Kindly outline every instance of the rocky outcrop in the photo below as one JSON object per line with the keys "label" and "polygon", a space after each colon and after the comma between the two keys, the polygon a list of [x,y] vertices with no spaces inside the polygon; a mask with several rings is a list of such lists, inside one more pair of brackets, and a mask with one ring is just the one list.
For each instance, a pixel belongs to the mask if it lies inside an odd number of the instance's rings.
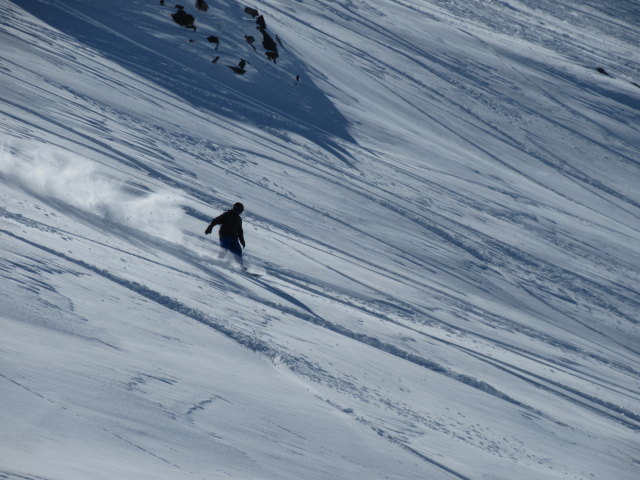
{"label": "rocky outcrop", "polygon": [[[255,22],[256,28],[262,35],[262,50],[267,59],[275,64],[280,55],[278,44],[282,48],[282,43],[277,35],[273,36],[268,30],[265,18],[256,8],[245,6],[244,13],[250,16]],[[177,9],[171,16],[174,22],[182,27],[193,30],[193,32],[197,32],[196,21],[196,17],[192,14],[187,12],[184,6],[177,4],[173,8]],[[246,67],[249,62],[242,58],[237,65],[227,65],[233,72],[239,75],[243,75],[247,72]],[[256,53],[260,49],[256,47],[256,38],[252,35],[246,33],[242,33],[244,39]],[[195,7],[198,12],[208,12],[210,7],[208,3],[204,0],[195,0]],[[216,52],[219,48],[220,44],[220,38],[216,35],[207,35],[205,40],[214,45]],[[211,61],[214,65],[222,58],[219,54]],[[190,38],[189,43],[197,43],[197,38]],[[165,0],[160,0],[160,5],[165,6]],[[235,44],[232,40],[230,42],[224,45]],[[298,82],[299,78],[295,81]]]}

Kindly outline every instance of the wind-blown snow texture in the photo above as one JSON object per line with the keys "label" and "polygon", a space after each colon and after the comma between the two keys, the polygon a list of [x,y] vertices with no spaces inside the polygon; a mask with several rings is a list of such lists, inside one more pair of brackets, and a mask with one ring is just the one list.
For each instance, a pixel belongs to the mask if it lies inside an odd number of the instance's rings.
{"label": "wind-blown snow texture", "polygon": [[[0,244],[0,479],[467,479],[637,479],[640,475],[640,56],[640,5],[630,1],[559,0],[453,1],[439,0],[267,0],[248,5],[231,0],[209,0],[206,13],[185,1],[185,11],[195,17],[195,32],[172,21],[173,2],[122,0],[0,0]],[[262,277],[243,275],[218,257],[215,235],[203,235],[207,222],[238,200],[245,204],[246,260]],[[244,7],[257,7],[278,47],[277,64],[267,58],[261,33]],[[247,60],[243,76],[228,68]]]}

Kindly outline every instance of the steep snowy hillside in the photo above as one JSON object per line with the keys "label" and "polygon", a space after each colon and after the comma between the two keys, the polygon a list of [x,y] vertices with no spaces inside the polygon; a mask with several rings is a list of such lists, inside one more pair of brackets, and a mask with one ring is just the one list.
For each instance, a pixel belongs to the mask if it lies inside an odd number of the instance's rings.
{"label": "steep snowy hillside", "polygon": [[[0,0],[0,479],[115,479],[430,479],[447,480],[636,479],[640,471],[640,5],[631,1],[525,0],[267,0],[249,4],[228,0],[174,2],[154,0]],[[220,255],[216,235],[203,235],[209,221],[238,201],[243,202],[248,275]]]}

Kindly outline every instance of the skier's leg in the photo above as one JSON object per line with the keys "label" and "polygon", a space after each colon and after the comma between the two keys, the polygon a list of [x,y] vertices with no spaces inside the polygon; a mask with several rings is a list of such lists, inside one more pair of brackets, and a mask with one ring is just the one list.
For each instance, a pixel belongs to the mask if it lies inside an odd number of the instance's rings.
{"label": "skier's leg", "polygon": [[237,238],[233,238],[235,239],[230,239],[229,246],[228,248],[230,252],[232,252],[236,261],[241,267],[243,266],[242,249],[239,242]]}
{"label": "skier's leg", "polygon": [[225,258],[226,257],[229,250],[229,240],[231,240],[227,237],[220,237],[219,240],[220,246],[220,250],[218,255],[218,259],[221,260]]}
{"label": "skier's leg", "polygon": [[236,262],[242,267],[243,265],[242,253],[242,249],[239,242],[237,238],[229,237],[220,237],[220,244],[222,251],[220,258],[224,258],[227,252],[231,252],[233,255]]}

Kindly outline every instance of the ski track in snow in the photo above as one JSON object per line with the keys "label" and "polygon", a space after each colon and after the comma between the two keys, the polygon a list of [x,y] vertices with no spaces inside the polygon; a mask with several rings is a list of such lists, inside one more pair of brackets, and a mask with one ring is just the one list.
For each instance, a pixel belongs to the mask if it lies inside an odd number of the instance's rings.
{"label": "ski track in snow", "polygon": [[[106,433],[87,458],[86,469],[101,464],[100,455],[126,451],[126,459],[103,478],[147,470],[137,478],[202,477],[213,464],[220,478],[256,478],[276,472],[290,478],[461,478],[634,478],[638,472],[639,389],[640,235],[639,90],[631,84],[640,64],[634,44],[640,12],[620,1],[605,11],[595,2],[459,2],[265,1],[257,5],[272,32],[284,38],[279,64],[270,64],[222,23],[255,29],[240,4],[211,2],[208,14],[195,12],[200,31],[191,34],[171,22],[172,7],[133,1],[98,7],[86,1],[0,2],[2,96],[0,230],[4,251],[0,264],[8,339],[0,348],[16,357],[0,373],[12,393],[3,418],[8,423],[23,396],[73,417],[81,432]],[[243,390],[212,393],[216,385],[183,373],[173,347],[201,336],[222,347],[227,340],[256,357],[238,365],[238,377],[262,375],[276,385],[264,401]],[[218,259],[201,234],[208,220],[240,196],[246,206],[247,261],[268,272],[263,278],[244,276]],[[24,453],[56,436],[29,415],[31,426],[6,429],[21,438],[0,463],[0,478],[82,478],[82,463],[70,468],[48,454],[36,468],[26,466]],[[72,339],[60,365],[40,363],[35,349],[16,350],[22,335],[13,322]],[[93,297],[114,303],[123,326],[130,313],[144,307],[146,336],[126,338],[118,325],[105,326]],[[103,364],[87,376],[103,382],[105,401],[81,394],[83,367],[70,368],[89,347]],[[149,414],[124,421],[108,407],[108,383],[115,384],[119,402]],[[245,78],[208,63],[216,51],[228,62],[238,54],[250,59]],[[138,357],[128,342],[165,342],[165,346]],[[223,38],[219,51],[192,39],[214,32]],[[47,359],[54,348],[34,333],[30,338]],[[280,404],[298,423],[261,414],[263,406],[276,415]],[[339,449],[336,431],[354,439],[347,451]],[[48,381],[47,375],[70,385],[70,394]],[[299,86],[291,84],[293,71],[303,73]],[[607,78],[593,71],[597,65],[612,73]],[[103,411],[100,421],[83,412]],[[176,439],[155,440],[172,431]],[[239,426],[224,431],[223,420]]]}

